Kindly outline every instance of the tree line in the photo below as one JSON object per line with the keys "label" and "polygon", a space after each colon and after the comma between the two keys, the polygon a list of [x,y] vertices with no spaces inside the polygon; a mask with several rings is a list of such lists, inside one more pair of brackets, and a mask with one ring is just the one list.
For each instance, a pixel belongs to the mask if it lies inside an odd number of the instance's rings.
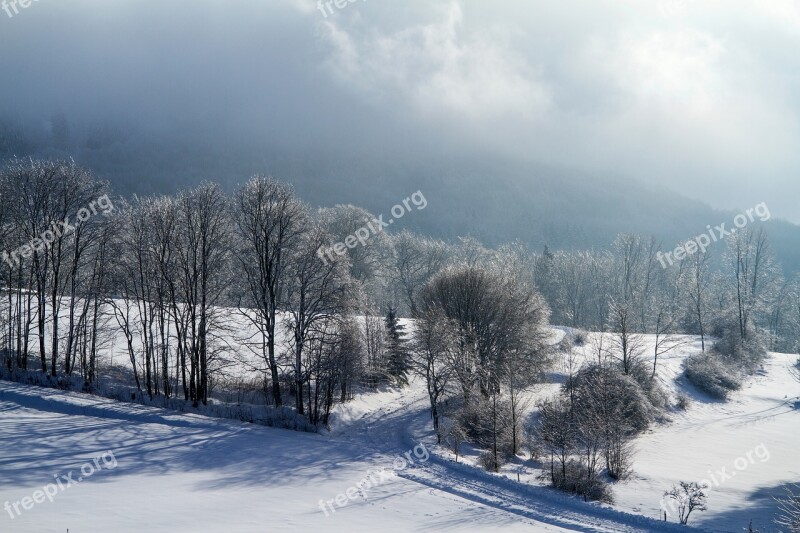
{"label": "tree line", "polygon": [[[642,334],[656,334],[653,376],[660,356],[680,345],[679,333],[693,333],[739,359],[753,365],[762,349],[797,350],[800,319],[800,286],[797,280],[784,280],[760,228],[747,229],[732,236],[718,268],[709,255],[697,254],[664,269],[656,258],[661,246],[653,239],[623,234],[606,250],[535,253],[517,242],[489,250],[470,237],[449,243],[408,232],[381,232],[341,255],[321,260],[317,251],[343,241],[375,216],[351,204],[315,210],[300,200],[288,184],[258,175],[228,195],[212,182],[176,194],[114,200],[113,211],[94,213],[77,224],[87,207],[112,194],[108,185],[71,161],[11,160],[0,175],[0,239],[5,259],[0,266],[4,290],[1,345],[8,370],[36,368],[51,375],[81,376],[89,389],[97,382],[98,358],[120,332],[136,388],[149,396],[180,397],[195,404],[204,403],[231,366],[245,362],[261,379],[269,402],[277,407],[288,403],[315,423],[326,422],[333,403],[350,398],[354,386],[405,382],[413,370],[426,377],[436,426],[440,402],[454,382],[466,405],[481,397],[498,413],[540,374],[549,361],[544,328],[550,322],[580,329],[614,332],[613,345],[597,349],[615,352],[624,374],[631,374],[642,349]],[[406,331],[400,316],[415,318],[413,331]],[[519,410],[510,410],[511,427],[519,426]],[[493,417],[490,434],[498,434],[499,417]],[[52,230],[66,220],[71,231]]]}

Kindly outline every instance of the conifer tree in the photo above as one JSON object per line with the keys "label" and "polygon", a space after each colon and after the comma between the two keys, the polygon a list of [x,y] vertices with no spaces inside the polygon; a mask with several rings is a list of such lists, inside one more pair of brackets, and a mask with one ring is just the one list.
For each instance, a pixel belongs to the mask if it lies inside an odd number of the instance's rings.
{"label": "conifer tree", "polygon": [[386,346],[387,352],[387,374],[399,385],[404,386],[408,384],[408,373],[409,369],[408,352],[406,345],[405,330],[405,326],[400,323],[395,309],[390,307],[385,320],[385,325],[387,333]]}

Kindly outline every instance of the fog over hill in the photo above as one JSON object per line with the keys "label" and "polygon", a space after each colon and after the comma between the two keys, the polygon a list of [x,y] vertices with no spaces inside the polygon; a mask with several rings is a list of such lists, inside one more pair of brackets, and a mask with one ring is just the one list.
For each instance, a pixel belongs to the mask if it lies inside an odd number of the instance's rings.
{"label": "fog over hill", "polygon": [[[5,122],[5,143],[0,151],[6,154],[73,158],[112,182],[115,193],[126,195],[166,194],[210,180],[222,183],[230,191],[254,174],[268,174],[293,184],[299,195],[313,206],[324,207],[342,204],[358,204],[376,215],[389,213],[391,207],[419,189],[427,197],[429,207],[397,222],[397,226],[447,240],[470,235],[491,246],[519,240],[540,251],[544,247],[572,250],[607,247],[619,233],[635,233],[658,238],[666,251],[723,223],[730,230],[734,216],[762,203],[761,199],[733,210],[719,210],[670,190],[667,186],[602,172],[595,173],[550,165],[514,162],[487,154],[449,155],[427,153],[410,159],[399,153],[367,153],[352,155],[321,151],[305,153],[283,149],[238,145],[226,146],[164,138],[157,142],[115,127],[87,127],[85,133],[66,126],[69,137],[57,143],[52,133],[41,138],[27,137],[17,123]],[[766,224],[775,250],[787,273],[800,270],[800,226],[778,219],[770,209]],[[710,249],[721,252],[721,244]]]}
{"label": "fog over hill", "polygon": [[[250,2],[121,2],[101,4],[84,1],[23,10],[3,24],[0,43],[7,52],[0,57],[5,98],[0,99],[0,156],[21,155],[72,157],[113,182],[118,193],[168,192],[209,178],[233,186],[255,173],[269,173],[294,183],[302,196],[314,205],[359,204],[379,214],[418,188],[430,196],[431,208],[404,223],[432,235],[451,238],[468,232],[493,245],[518,238],[537,247],[565,248],[606,246],[618,232],[634,231],[664,238],[666,248],[727,220],[737,211],[766,201],[774,217],[799,222],[797,173],[800,136],[797,126],[796,58],[785,51],[795,49],[797,13],[790,8],[737,0],[722,10],[704,2],[598,2],[589,7],[573,1],[536,4],[515,0],[496,5],[470,1],[409,1],[401,17],[381,2],[354,3],[328,13],[312,0],[281,0],[257,7]],[[791,271],[800,265],[798,228],[772,221],[769,232],[784,265]],[[730,211],[718,214],[703,204]]]}

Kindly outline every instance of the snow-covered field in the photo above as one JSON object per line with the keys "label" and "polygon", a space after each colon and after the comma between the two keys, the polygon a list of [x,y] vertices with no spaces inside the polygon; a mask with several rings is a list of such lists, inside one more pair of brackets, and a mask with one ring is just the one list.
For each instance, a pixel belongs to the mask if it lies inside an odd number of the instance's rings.
{"label": "snow-covered field", "polygon": [[[614,486],[615,507],[588,504],[550,490],[536,477],[537,469],[524,459],[506,466],[502,475],[489,474],[471,465],[473,454],[456,464],[445,450],[434,446],[423,383],[415,380],[410,388],[367,393],[336,409],[332,431],[323,435],[304,434],[121,403],[93,397],[0,382],[0,505],[9,504],[0,514],[1,532],[254,531],[479,531],[514,530],[537,531],[677,531],[685,528],[645,518],[658,516],[662,492],[680,480],[700,480],[713,474],[721,482],[710,491],[708,512],[692,515],[692,524],[712,531],[740,531],[750,523],[771,531],[776,506],[772,498],[788,483],[800,481],[797,445],[800,440],[800,412],[792,407],[800,387],[786,372],[795,356],[773,354],[758,374],[726,404],[707,400],[685,383],[675,382],[682,359],[700,348],[692,341],[664,358],[659,374],[672,395],[682,391],[694,398],[688,410],[669,412],[670,419],[637,440],[633,478]],[[355,487],[372,473],[365,498]],[[553,393],[557,384],[538,387],[535,396]],[[722,481],[718,471],[736,474]]]}

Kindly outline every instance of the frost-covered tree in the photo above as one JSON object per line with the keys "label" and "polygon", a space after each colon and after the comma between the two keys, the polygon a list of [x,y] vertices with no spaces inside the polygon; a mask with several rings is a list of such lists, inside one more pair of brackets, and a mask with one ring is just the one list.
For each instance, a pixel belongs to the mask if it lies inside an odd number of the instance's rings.
{"label": "frost-covered tree", "polygon": [[[450,388],[454,372],[451,364],[453,360],[452,356],[457,349],[457,339],[446,320],[438,313],[430,311],[424,314],[418,314],[415,321],[416,325],[411,342],[411,365],[415,374],[425,379],[430,404],[431,416],[434,429],[437,433],[437,440],[441,443],[442,435],[440,428],[440,403]],[[460,423],[455,422],[456,427],[461,428]]]}
{"label": "frost-covered tree", "polygon": [[796,533],[800,532],[800,494],[794,490],[788,489],[785,497],[778,500],[781,511],[781,515],[776,519],[776,523],[780,526],[787,529],[790,533]]}
{"label": "frost-covered tree", "polygon": [[664,493],[664,497],[674,501],[677,506],[677,510],[679,522],[684,525],[688,524],[691,513],[695,511],[704,511],[707,509],[706,502],[707,497],[703,488],[697,482],[687,482],[681,481],[678,486],[674,486],[668,491]]}
{"label": "frost-covered tree", "polygon": [[727,250],[724,257],[727,287],[732,308],[729,316],[733,319],[740,341],[744,341],[752,334],[756,334],[758,327],[764,324],[770,302],[774,300],[776,294],[782,283],[782,276],[773,255],[766,232],[762,229],[747,227],[729,237]]}
{"label": "frost-covered tree", "polygon": [[402,308],[413,316],[417,309],[418,293],[425,284],[446,265],[450,258],[452,251],[445,243],[406,231],[391,236],[392,254],[390,271],[395,292],[399,295],[396,299],[398,303],[402,303]]}
{"label": "frost-covered tree", "polygon": [[709,324],[711,280],[710,273],[710,254],[697,253],[686,258],[681,264],[681,281],[683,285],[688,311],[688,324],[693,331],[700,335],[702,352],[706,349],[705,343]]}
{"label": "frost-covered tree", "polygon": [[331,245],[332,237],[319,225],[312,224],[302,236],[288,263],[285,301],[288,309],[286,327],[290,335],[294,358],[295,402],[297,414],[305,414],[304,403],[304,389],[307,381],[306,358],[306,349],[311,340],[327,322],[348,314],[353,307],[354,286],[349,277],[347,260],[343,257],[335,257],[328,261],[324,261],[319,258],[317,252],[320,248]]}
{"label": "frost-covered tree", "polygon": [[375,388],[381,382],[387,380],[386,341],[385,319],[380,316],[376,306],[370,303],[367,298],[362,297],[360,307],[363,313],[363,320],[360,325],[363,345],[366,359],[365,376],[368,386]]}
{"label": "frost-covered tree", "polygon": [[296,197],[292,188],[270,177],[256,176],[236,192],[234,204],[234,218],[237,230],[237,240],[240,244],[236,253],[241,271],[244,275],[245,296],[239,304],[256,312],[255,324],[264,341],[261,346],[261,354],[270,372],[273,401],[277,406],[282,405],[278,356],[276,347],[280,308],[284,303],[285,291],[292,252],[302,240],[309,218],[306,208]]}
{"label": "frost-covered tree", "polygon": [[[562,398],[558,396],[557,397],[541,402],[539,406],[539,417],[538,434],[550,458],[551,482],[557,485],[557,479],[567,480],[567,464],[570,457],[576,451],[578,434],[574,421],[573,414],[569,403]],[[558,462],[561,477],[556,476],[556,461]]]}
{"label": "frost-covered tree", "polygon": [[458,341],[458,353],[453,364],[465,398],[471,398],[475,386],[487,399],[490,390],[502,384],[506,360],[515,356],[526,362],[526,372],[535,375],[547,364],[546,329],[550,311],[547,304],[532,284],[518,284],[519,280],[501,271],[492,271],[486,268],[463,265],[446,268],[428,283],[421,293],[419,312],[438,314],[449,323]]}
{"label": "frost-covered tree", "polygon": [[[350,275],[368,289],[367,293],[377,303],[381,303],[387,276],[387,265],[391,251],[391,239],[376,220],[375,216],[365,209],[351,205],[337,205],[331,208],[320,209],[318,217],[322,225],[331,235],[331,241],[327,246],[339,243],[344,244],[345,256],[349,258]],[[338,256],[335,252],[332,256]]]}

